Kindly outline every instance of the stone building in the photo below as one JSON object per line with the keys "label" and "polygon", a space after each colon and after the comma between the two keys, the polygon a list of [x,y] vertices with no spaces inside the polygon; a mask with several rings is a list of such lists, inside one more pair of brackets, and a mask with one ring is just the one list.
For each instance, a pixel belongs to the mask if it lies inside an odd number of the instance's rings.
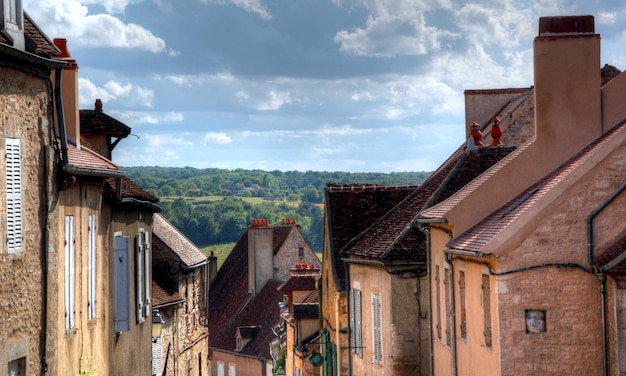
{"label": "stone building", "polygon": [[[478,373],[493,375],[541,374],[620,375],[626,370],[623,330],[623,265],[626,228],[623,219],[626,202],[626,168],[626,111],[622,101],[626,90],[626,75],[622,74],[603,84],[600,73],[600,36],[595,34],[593,16],[543,17],[539,22],[539,33],[534,42],[534,94],[535,136],[448,199],[420,213],[419,223],[428,229],[432,294],[434,372],[438,375],[468,375]],[[437,329],[441,324],[448,330],[440,341]]]}
{"label": "stone building", "polygon": [[321,263],[301,234],[299,226],[294,219],[288,219],[277,225],[270,225],[267,220],[254,220],[244,233],[222,265],[209,289],[209,352],[211,374],[234,374],[241,376],[271,375],[275,366],[270,347],[277,337],[273,330],[280,322],[280,304],[283,300],[283,295],[278,289],[281,284],[290,277],[290,269],[296,264],[308,264],[319,268]]}
{"label": "stone building", "polygon": [[208,355],[207,300],[208,283],[211,274],[216,272],[216,258],[206,256],[175,227],[159,214],[155,214],[153,226],[153,284],[155,288],[153,292],[153,307],[158,310],[164,321],[162,336],[154,339],[155,355],[155,364],[161,364],[153,370],[153,374],[162,375],[208,375]]}

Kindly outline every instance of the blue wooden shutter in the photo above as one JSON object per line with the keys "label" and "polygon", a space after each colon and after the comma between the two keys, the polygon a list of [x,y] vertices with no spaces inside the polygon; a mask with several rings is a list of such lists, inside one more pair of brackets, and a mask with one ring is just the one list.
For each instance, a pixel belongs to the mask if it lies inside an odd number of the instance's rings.
{"label": "blue wooden shutter", "polygon": [[89,215],[88,220],[88,271],[88,319],[91,320],[96,317],[96,269],[96,234],[95,215]]}
{"label": "blue wooden shutter", "polygon": [[22,230],[22,222],[21,167],[21,158],[20,139],[5,138],[6,164],[6,201],[7,223],[7,237],[6,241],[7,249],[7,253],[12,254],[17,253],[22,251],[22,243],[23,239]]}
{"label": "blue wooden shutter", "polygon": [[115,236],[114,239],[114,328],[115,332],[130,331],[130,272],[130,238],[126,236]]}

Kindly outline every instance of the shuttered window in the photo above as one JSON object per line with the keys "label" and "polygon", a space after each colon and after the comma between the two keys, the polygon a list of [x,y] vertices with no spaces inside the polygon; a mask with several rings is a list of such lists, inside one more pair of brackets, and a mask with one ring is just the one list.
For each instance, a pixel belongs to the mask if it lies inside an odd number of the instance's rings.
{"label": "shuttered window", "polygon": [[144,260],[143,243],[143,237],[140,232],[136,237],[135,256],[136,281],[135,285],[136,289],[136,304],[137,322],[142,322],[144,319],[144,303],[143,292],[144,288],[143,275],[144,265],[143,258]]}
{"label": "shuttered window", "polygon": [[96,258],[96,215],[89,215],[88,218],[88,287],[88,319],[91,320],[96,317],[96,283],[97,277],[96,273],[97,269]]}
{"label": "shuttered window", "polygon": [[380,295],[376,294],[372,294],[373,328],[373,343],[374,349],[373,353],[374,363],[377,364],[383,364],[382,353],[382,339],[381,316],[381,310]]}
{"label": "shuttered window", "polygon": [[65,284],[64,288],[65,313],[65,327],[67,331],[75,327],[75,241],[74,216],[65,216],[64,231],[65,271]]}
{"label": "shuttered window", "polygon": [[224,376],[224,363],[219,363],[218,361],[217,368],[217,372],[218,376]]}
{"label": "shuttered window", "polygon": [[5,138],[6,162],[6,202],[7,224],[7,237],[6,242],[8,254],[14,254],[22,251],[23,234],[22,233],[22,197],[21,188],[22,184],[21,171],[21,159],[20,140],[12,138]]}
{"label": "shuttered window", "polygon": [[130,330],[130,310],[131,312],[130,303],[130,238],[126,236],[115,236],[114,239],[114,328],[115,332],[121,332]]}
{"label": "shuttered window", "polygon": [[151,263],[150,254],[149,232],[145,232],[141,230],[136,234],[135,247],[135,258],[136,280],[135,286],[136,290],[136,302],[137,322],[143,322],[145,318],[150,316],[150,286],[151,288],[150,267]]}
{"label": "shuttered window", "polygon": [[363,347],[362,340],[362,304],[361,291],[353,287],[350,292],[351,301],[350,304],[351,315],[352,331],[351,344],[352,348],[352,352],[362,358],[362,351]]}

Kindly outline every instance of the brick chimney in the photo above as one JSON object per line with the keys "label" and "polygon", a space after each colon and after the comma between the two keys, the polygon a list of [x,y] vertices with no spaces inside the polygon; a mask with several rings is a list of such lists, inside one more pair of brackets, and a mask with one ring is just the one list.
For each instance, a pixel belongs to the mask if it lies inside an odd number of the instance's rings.
{"label": "brick chimney", "polygon": [[65,61],[67,64],[62,74],[61,85],[61,89],[66,131],[68,140],[80,147],[80,126],[78,88],[78,65],[75,59],[73,59],[67,48],[67,40],[64,38],[55,38],[54,43],[61,51],[61,55],[54,57],[55,59]]}
{"label": "brick chimney", "polygon": [[602,134],[600,55],[600,35],[595,34],[593,16],[565,16],[563,17],[542,17],[539,21],[539,33],[534,42],[535,121],[538,146],[559,154],[566,159],[586,146]]}
{"label": "brick chimney", "polygon": [[252,225],[248,227],[248,274],[249,290],[256,294],[262,289],[267,281],[272,278],[274,274],[273,261],[273,227],[269,225],[268,219],[252,220]]}

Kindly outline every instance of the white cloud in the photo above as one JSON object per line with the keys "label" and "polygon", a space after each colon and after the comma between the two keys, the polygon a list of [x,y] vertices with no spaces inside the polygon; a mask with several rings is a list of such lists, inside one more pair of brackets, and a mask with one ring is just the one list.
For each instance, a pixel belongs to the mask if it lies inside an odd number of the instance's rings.
{"label": "white cloud", "polygon": [[[90,48],[109,47],[135,49],[156,53],[166,52],[166,44],[164,40],[156,36],[150,31],[139,25],[130,23],[126,24],[117,17],[110,14],[89,14],[85,4],[102,3],[109,12],[121,12],[129,2],[122,0],[99,1],[93,0],[36,0],[26,0],[25,5],[26,11],[35,19],[37,23],[51,38],[60,37],[67,38],[70,51],[74,47]],[[31,1],[35,4],[30,5]]]}
{"label": "white cloud", "polygon": [[247,12],[256,14],[265,20],[271,20],[272,16],[263,3],[259,0],[201,0],[202,2],[207,3],[223,5],[231,4]]}
{"label": "white cloud", "polygon": [[[166,113],[157,112],[124,111],[111,111],[109,114],[115,117],[119,120],[130,126],[145,124],[154,125],[164,123],[180,123],[184,121],[184,114],[177,112],[164,112]],[[105,107],[104,110],[107,112]]]}
{"label": "white cloud", "polygon": [[85,78],[78,78],[79,92],[79,105],[84,106],[94,104],[95,99],[102,99],[103,103],[110,102],[119,99],[124,99],[126,103],[130,103],[140,107],[152,107],[155,95],[153,90],[127,83],[124,84],[120,82],[111,80],[105,83],[103,87],[99,87],[91,81]]}
{"label": "white cloud", "polygon": [[203,139],[205,144],[206,143],[210,143],[225,144],[229,144],[233,141],[232,140],[226,133],[220,132],[209,132],[205,134]]}

